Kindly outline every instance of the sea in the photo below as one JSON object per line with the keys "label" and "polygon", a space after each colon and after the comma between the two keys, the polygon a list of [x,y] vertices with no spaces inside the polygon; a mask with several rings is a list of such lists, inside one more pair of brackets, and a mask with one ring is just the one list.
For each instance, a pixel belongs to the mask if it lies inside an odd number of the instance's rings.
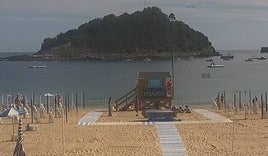
{"label": "sea", "polygon": [[[118,62],[96,61],[0,61],[0,96],[2,96],[2,103],[7,103],[8,95],[22,94],[29,98],[34,94],[37,100],[45,101],[44,93],[48,93],[55,94],[59,93],[65,95],[69,94],[73,101],[76,94],[81,100],[81,93],[85,93],[85,100],[88,105],[101,106],[106,106],[109,97],[115,100],[136,87],[138,72],[172,72],[172,60],[156,61],[154,60],[150,61],[124,61]],[[175,96],[173,104],[191,104],[195,105],[211,103],[219,93],[225,92],[227,101],[232,102],[235,94],[241,93],[242,101],[249,101],[249,92],[251,92],[251,96],[259,96],[268,90],[268,60],[262,60],[244,61],[248,58],[253,57],[268,57],[268,54],[264,54],[257,50],[223,50],[219,53],[225,55],[229,54],[234,55],[234,59],[230,60],[223,60],[218,56],[206,58],[191,58],[187,59],[175,58],[174,64],[175,78],[174,82],[175,92]],[[212,58],[214,63],[224,65],[224,67],[218,68],[208,68],[209,63],[206,60]],[[14,53],[0,53],[0,58],[14,55]],[[28,68],[34,65],[44,65],[48,68]],[[30,54],[28,53],[16,53],[17,54]]]}

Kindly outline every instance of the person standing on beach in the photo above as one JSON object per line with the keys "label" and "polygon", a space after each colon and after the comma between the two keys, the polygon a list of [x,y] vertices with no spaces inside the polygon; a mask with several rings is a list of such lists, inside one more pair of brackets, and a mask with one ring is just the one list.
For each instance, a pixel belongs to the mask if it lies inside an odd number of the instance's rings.
{"label": "person standing on beach", "polygon": [[220,99],[222,106],[224,102],[224,96],[222,92]]}
{"label": "person standing on beach", "polygon": [[135,96],[135,105],[134,105],[136,113],[136,116],[138,116],[139,102],[139,98],[138,100],[137,96]]}

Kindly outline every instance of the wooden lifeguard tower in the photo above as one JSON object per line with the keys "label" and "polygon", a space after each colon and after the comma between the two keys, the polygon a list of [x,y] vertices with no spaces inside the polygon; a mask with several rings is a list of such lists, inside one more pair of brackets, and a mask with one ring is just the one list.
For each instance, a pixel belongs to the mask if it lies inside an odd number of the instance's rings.
{"label": "wooden lifeguard tower", "polygon": [[117,100],[115,102],[115,106],[116,110],[119,110],[119,106],[121,110],[126,110],[131,107],[134,108],[135,104],[138,105],[138,109],[141,110],[151,109],[155,109],[157,110],[162,108],[169,109],[171,108],[171,103],[173,99],[173,83],[172,78],[169,72],[138,72],[138,80],[136,88],[133,89],[129,92]]}
{"label": "wooden lifeguard tower", "polygon": [[156,110],[163,108],[170,109],[171,107],[171,102],[173,99],[173,85],[172,78],[169,72],[139,72],[138,76],[137,93],[137,98],[139,102],[140,108],[140,110],[151,109],[158,109]]}

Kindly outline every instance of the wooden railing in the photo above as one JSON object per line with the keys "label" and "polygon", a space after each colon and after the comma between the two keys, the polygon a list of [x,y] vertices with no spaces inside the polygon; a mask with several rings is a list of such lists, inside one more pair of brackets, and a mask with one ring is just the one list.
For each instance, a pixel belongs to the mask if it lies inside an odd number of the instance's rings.
{"label": "wooden railing", "polygon": [[133,102],[133,99],[131,99],[137,95],[137,88],[135,88],[133,89],[121,97],[117,100],[115,102],[115,108],[117,112],[119,110],[119,106],[123,107],[123,105],[124,103],[126,107],[127,106],[131,105],[130,102]]}

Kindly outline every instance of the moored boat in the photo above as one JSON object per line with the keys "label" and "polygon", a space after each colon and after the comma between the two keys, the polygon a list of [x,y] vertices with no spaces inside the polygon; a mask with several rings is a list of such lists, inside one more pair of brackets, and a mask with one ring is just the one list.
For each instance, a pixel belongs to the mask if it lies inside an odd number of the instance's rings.
{"label": "moored boat", "polygon": [[264,60],[268,59],[264,57],[261,57],[257,58],[257,60]]}
{"label": "moored boat", "polygon": [[39,65],[35,66],[29,66],[29,68],[46,68],[46,66],[44,65]]}
{"label": "moored boat", "polygon": [[253,58],[249,58],[244,61],[253,61]]}
{"label": "moored boat", "polygon": [[214,61],[211,57],[210,59],[205,60],[208,62],[213,62]]}
{"label": "moored boat", "polygon": [[224,65],[216,64],[215,65],[212,61],[212,63],[206,67],[211,68],[215,68],[224,67]]}

